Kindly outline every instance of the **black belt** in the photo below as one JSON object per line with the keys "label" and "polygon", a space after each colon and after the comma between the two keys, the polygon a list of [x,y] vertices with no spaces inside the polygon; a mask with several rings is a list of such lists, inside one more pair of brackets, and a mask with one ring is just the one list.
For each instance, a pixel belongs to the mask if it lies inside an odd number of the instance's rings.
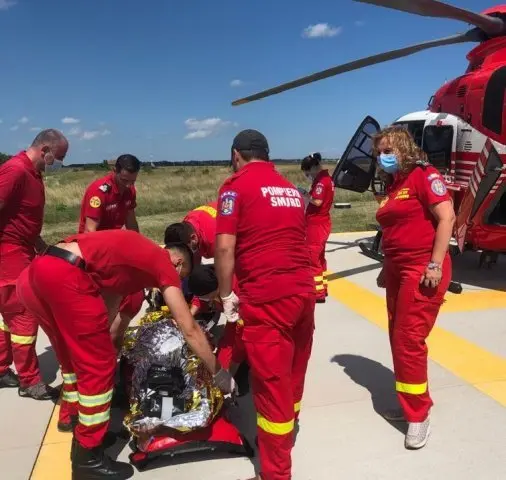
{"label": "black belt", "polygon": [[44,254],[62,259],[66,261],[72,265],[84,270],[86,269],[86,264],[83,258],[74,254],[71,252],[61,248],[54,246],[50,246],[45,250]]}

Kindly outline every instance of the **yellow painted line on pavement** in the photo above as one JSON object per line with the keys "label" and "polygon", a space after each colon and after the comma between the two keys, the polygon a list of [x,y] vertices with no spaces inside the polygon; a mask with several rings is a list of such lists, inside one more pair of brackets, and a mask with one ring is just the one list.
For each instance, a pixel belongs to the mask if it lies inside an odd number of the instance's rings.
{"label": "yellow painted line on pavement", "polygon": [[[506,407],[506,359],[494,354],[459,336],[435,325],[428,339],[429,357],[441,366],[502,405]],[[339,278],[329,281],[328,288],[329,295],[356,313],[384,330],[388,330],[388,325],[385,299],[370,291],[344,278]]]}
{"label": "yellow painted line on pavement", "polygon": [[57,430],[57,425],[60,405],[56,405],[49,423],[31,475],[29,480],[71,480],[71,474],[70,451],[73,433],[62,433]]}
{"label": "yellow painted line on pavement", "polygon": [[482,290],[484,291],[463,292],[460,294],[447,293],[445,297],[445,302],[442,306],[441,313],[447,313],[464,312],[481,310],[506,308],[506,292],[493,290]]}

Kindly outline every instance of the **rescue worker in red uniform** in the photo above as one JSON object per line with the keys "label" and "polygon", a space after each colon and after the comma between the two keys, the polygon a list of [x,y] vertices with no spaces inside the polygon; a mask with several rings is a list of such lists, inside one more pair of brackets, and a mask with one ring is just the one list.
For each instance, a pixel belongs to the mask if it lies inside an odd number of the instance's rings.
{"label": "rescue worker in red uniform", "polygon": [[164,239],[165,243],[180,241],[188,245],[194,253],[196,264],[200,263],[202,258],[214,258],[217,208],[217,202],[214,201],[196,208],[189,212],[184,218],[182,222],[169,225],[165,231]]}
{"label": "rescue worker in red uniform", "polygon": [[448,248],[455,218],[453,206],[444,181],[439,172],[426,161],[426,155],[420,150],[407,130],[394,127],[390,127],[378,133],[374,140],[374,148],[379,168],[391,176],[391,181],[386,190],[387,195],[379,206],[376,217],[382,229],[382,247],[385,257],[383,268],[377,280],[378,286],[386,288],[387,307],[389,322],[389,335],[393,358],[397,395],[402,409],[385,412],[385,418],[395,421],[408,421],[408,429],[405,438],[405,448],[418,449],[426,444],[430,431],[430,410],[433,404],[428,387],[427,362],[428,351],[426,340],[432,330],[451,279],[452,266]]}
{"label": "rescue worker in red uniform", "polygon": [[[58,396],[58,392],[42,382],[36,352],[36,342],[38,326],[37,319],[25,309],[17,297],[15,284],[19,275],[30,263],[36,254],[42,252],[46,246],[40,235],[43,223],[45,195],[42,173],[45,169],[54,168],[62,163],[68,150],[68,143],[65,137],[58,131],[50,129],[39,133],[28,149],[17,154],[0,167],[0,315],[0,388],[18,388],[19,396],[42,400],[49,400]],[[19,375],[14,374],[9,367],[13,361]]]}
{"label": "rescue worker in red uniform", "polygon": [[110,410],[116,361],[116,353],[109,331],[109,319],[115,316],[122,298],[145,288],[159,288],[189,346],[213,375],[217,386],[229,394],[235,387],[232,377],[220,367],[203,332],[191,315],[180,290],[180,278],[188,275],[192,268],[192,254],[184,244],[169,245],[166,250],[137,232],[122,229],[84,233],[71,236],[54,246],[48,248],[43,256],[36,258],[18,279],[17,292],[25,307],[40,318],[41,325],[51,341],[66,380],[63,400],[71,404],[79,422],[74,432],[71,453],[73,480],[85,480],[107,478],[118,480],[131,477],[134,473],[131,465],[114,461],[104,454],[103,440],[109,426]]}
{"label": "rescue worker in red uniform", "polygon": [[301,163],[301,169],[306,176],[312,183],[310,191],[307,197],[306,220],[306,225],[307,245],[310,253],[312,269],[315,283],[316,295],[316,303],[323,303],[326,301],[328,280],[327,264],[325,254],[326,243],[331,231],[331,219],[330,210],[332,207],[334,196],[334,184],[330,175],[327,169],[323,169],[321,165],[321,157],[320,153],[316,152],[304,158]]}
{"label": "rescue worker in red uniform", "polygon": [[[135,183],[142,164],[134,155],[124,154],[117,158],[113,172],[92,182],[85,191],[81,205],[81,209],[78,233],[112,229],[119,229],[124,228],[138,232],[139,228],[135,214],[136,202],[136,194]],[[123,336],[130,322],[141,309],[144,301],[144,292],[140,291],[126,297],[121,303],[117,318],[112,322],[111,331],[117,350],[121,347]]]}
{"label": "rescue worker in red uniform", "polygon": [[[242,340],[251,372],[253,399],[257,414],[257,427],[260,458],[260,478],[264,480],[291,480],[291,452],[294,441],[294,428],[303,394],[306,370],[311,352],[314,327],[315,291],[305,239],[305,208],[303,199],[297,188],[280,174],[269,160],[269,145],[264,135],[254,130],[244,130],[236,136],[232,145],[232,163],[235,173],[224,182],[219,191],[215,259],[220,294],[226,317],[239,316],[244,322]],[[240,303],[232,288],[234,271],[240,286]]]}

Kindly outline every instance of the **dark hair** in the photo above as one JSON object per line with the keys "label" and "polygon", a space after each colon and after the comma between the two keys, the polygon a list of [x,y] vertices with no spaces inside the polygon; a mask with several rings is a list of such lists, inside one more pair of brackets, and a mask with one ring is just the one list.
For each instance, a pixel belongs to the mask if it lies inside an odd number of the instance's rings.
{"label": "dark hair", "polygon": [[140,171],[141,163],[138,158],[133,155],[129,154],[123,154],[118,157],[115,164],[115,169],[118,174],[124,169],[130,173],[136,173]]}
{"label": "dark hair", "polygon": [[243,159],[243,160],[247,162],[253,159],[257,159],[265,161],[269,161],[269,153],[264,150],[238,150],[238,151]]}
{"label": "dark hair", "polygon": [[322,160],[321,155],[318,151],[307,156],[302,160],[301,165],[301,170],[304,171],[308,171],[313,167],[318,166],[321,162]]}
{"label": "dark hair", "polygon": [[188,287],[192,294],[199,296],[205,296],[218,289],[218,282],[215,271],[214,265],[210,264],[204,265],[197,265],[188,278]]}
{"label": "dark hair", "polygon": [[181,242],[172,242],[164,245],[166,250],[171,250],[175,251],[179,253],[183,256],[184,260],[188,262],[190,266],[190,272],[192,272],[194,266],[193,257],[193,253],[189,247],[185,244]]}
{"label": "dark hair", "polygon": [[168,226],[165,231],[164,236],[164,244],[172,243],[176,243],[180,242],[186,245],[190,244],[190,238],[194,231],[193,226],[186,222],[180,222],[178,223],[174,223]]}

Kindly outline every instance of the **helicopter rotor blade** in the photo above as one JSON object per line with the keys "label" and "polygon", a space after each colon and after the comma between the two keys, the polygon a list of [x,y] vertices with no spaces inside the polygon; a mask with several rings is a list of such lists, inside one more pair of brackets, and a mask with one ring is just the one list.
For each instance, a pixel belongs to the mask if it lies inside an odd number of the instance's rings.
{"label": "helicopter rotor blade", "polygon": [[492,36],[502,34],[505,29],[505,23],[499,18],[493,17],[473,12],[450,5],[437,0],[354,0],[355,2],[364,3],[380,6],[423,16],[452,19],[466,22],[479,28],[487,34]]}
{"label": "helicopter rotor blade", "polygon": [[270,96],[317,81],[330,77],[372,65],[403,57],[428,49],[440,46],[469,42],[480,41],[479,35],[477,35],[477,30],[473,29],[465,33],[458,34],[451,36],[429,41],[367,57],[321,71],[249,96],[232,102],[232,106],[237,106],[264,98]]}

